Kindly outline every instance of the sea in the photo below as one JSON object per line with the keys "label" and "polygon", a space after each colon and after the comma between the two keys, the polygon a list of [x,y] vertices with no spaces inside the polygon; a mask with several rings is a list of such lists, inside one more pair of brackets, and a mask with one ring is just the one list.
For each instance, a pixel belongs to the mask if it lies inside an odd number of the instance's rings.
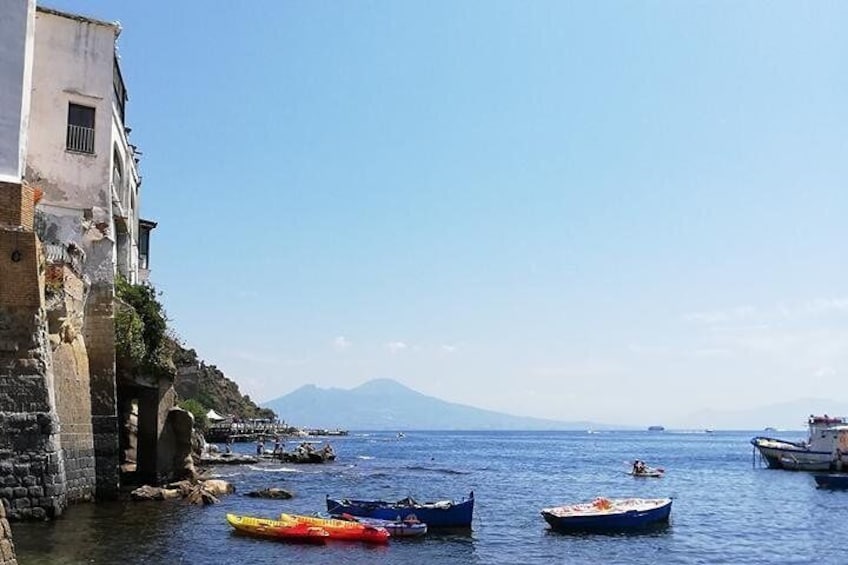
{"label": "sea", "polygon": [[[848,492],[818,490],[811,474],[765,469],[748,442],[755,432],[602,431],[598,432],[461,432],[405,431],[403,438],[392,432],[365,432],[330,438],[338,460],[325,465],[298,465],[264,462],[256,465],[215,467],[213,473],[236,486],[236,492],[209,506],[188,505],[182,501],[97,503],[71,506],[61,518],[52,522],[12,524],[19,564],[271,564],[290,563],[343,564],[560,563],[692,564],[701,563],[848,563]],[[473,491],[476,498],[472,531],[463,533],[431,533],[420,539],[392,539],[389,545],[376,547],[347,542],[331,542],[324,546],[296,545],[235,535],[224,519],[227,512],[275,518],[280,512],[312,514],[325,511],[325,497],[400,499],[407,496],[428,501],[463,498]],[[550,531],[539,512],[546,507],[591,500],[596,497],[674,497],[671,519],[666,527],[639,534],[561,534]],[[626,474],[635,458],[667,470],[663,479],[637,479]],[[247,491],[277,486],[294,492],[295,498],[283,501],[248,498]],[[236,444],[237,451],[249,453],[253,445]],[[801,439],[801,431],[781,435]]]}

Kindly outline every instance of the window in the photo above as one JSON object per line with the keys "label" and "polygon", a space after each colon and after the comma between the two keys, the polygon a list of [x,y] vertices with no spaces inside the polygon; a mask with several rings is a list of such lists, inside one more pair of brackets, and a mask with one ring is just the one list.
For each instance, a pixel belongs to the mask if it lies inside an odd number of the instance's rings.
{"label": "window", "polygon": [[66,141],[66,149],[72,151],[91,154],[94,154],[95,109],[90,107],[70,103],[68,111],[68,121]]}

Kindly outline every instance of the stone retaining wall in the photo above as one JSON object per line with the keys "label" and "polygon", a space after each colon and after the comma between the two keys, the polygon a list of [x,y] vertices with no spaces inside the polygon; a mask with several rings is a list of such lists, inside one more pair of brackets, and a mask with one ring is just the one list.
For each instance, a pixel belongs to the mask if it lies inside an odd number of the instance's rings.
{"label": "stone retaining wall", "polygon": [[4,504],[0,501],[0,565],[17,565],[11,531],[9,523],[5,515],[5,509]]}

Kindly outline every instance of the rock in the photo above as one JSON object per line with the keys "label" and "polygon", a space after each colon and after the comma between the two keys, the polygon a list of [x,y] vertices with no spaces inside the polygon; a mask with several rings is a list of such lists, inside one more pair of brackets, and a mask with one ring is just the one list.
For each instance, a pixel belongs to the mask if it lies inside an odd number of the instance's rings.
{"label": "rock", "polygon": [[235,492],[235,488],[229,483],[220,479],[210,479],[200,483],[201,488],[215,495],[229,494]]}
{"label": "rock", "polygon": [[130,494],[131,498],[137,501],[158,500],[162,500],[161,488],[145,485],[133,490]]}
{"label": "rock", "polygon": [[247,493],[246,496],[255,498],[276,499],[288,499],[293,498],[294,494],[282,488],[273,488],[273,487]]}
{"label": "rock", "polygon": [[194,430],[194,419],[191,413],[181,408],[176,407],[169,409],[158,445],[158,474],[163,480],[168,481],[187,479],[195,479],[197,474],[192,456],[192,441]]}
{"label": "rock", "polygon": [[204,454],[200,459],[200,463],[204,465],[238,464],[254,464],[258,462],[258,458],[249,455],[233,454]]}
{"label": "rock", "polygon": [[202,504],[206,505],[218,503],[220,501],[210,492],[203,487],[203,483],[196,486],[196,487],[186,498],[187,502],[191,504]]}

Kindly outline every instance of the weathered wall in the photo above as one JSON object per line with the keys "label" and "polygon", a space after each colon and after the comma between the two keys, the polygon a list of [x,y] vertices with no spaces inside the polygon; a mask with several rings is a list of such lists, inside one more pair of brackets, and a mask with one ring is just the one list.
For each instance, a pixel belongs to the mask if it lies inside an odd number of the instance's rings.
{"label": "weathered wall", "polygon": [[[115,26],[64,17],[38,9],[35,16],[35,35],[33,59],[31,112],[27,158],[27,179],[44,189],[44,202],[72,208],[110,207],[111,201],[109,181],[111,172],[112,87],[114,47],[117,30]],[[66,151],[66,130],[69,102],[95,108],[95,136],[94,155]]]}
{"label": "weathered wall", "polygon": [[11,531],[9,523],[6,518],[4,504],[0,501],[0,565],[17,565]]}
{"label": "weathered wall", "polygon": [[0,76],[2,80],[0,84],[0,181],[18,182],[22,176],[27,144],[27,122],[29,113],[30,89],[32,62],[34,0],[0,0]]}
{"label": "weathered wall", "polygon": [[119,477],[119,430],[117,408],[117,397],[115,367],[115,336],[113,306],[113,290],[112,285],[102,283],[91,286],[86,304],[83,334],[87,346],[89,362],[90,397],[96,466],[96,497],[103,499],[114,498],[118,495]]}
{"label": "weathered wall", "polygon": [[86,289],[84,281],[67,264],[57,263],[47,266],[46,279],[49,331],[52,353],[56,394],[57,415],[61,424],[61,445],[66,474],[67,502],[89,501],[95,496],[95,459],[90,394],[89,363],[87,349],[82,333]]}

